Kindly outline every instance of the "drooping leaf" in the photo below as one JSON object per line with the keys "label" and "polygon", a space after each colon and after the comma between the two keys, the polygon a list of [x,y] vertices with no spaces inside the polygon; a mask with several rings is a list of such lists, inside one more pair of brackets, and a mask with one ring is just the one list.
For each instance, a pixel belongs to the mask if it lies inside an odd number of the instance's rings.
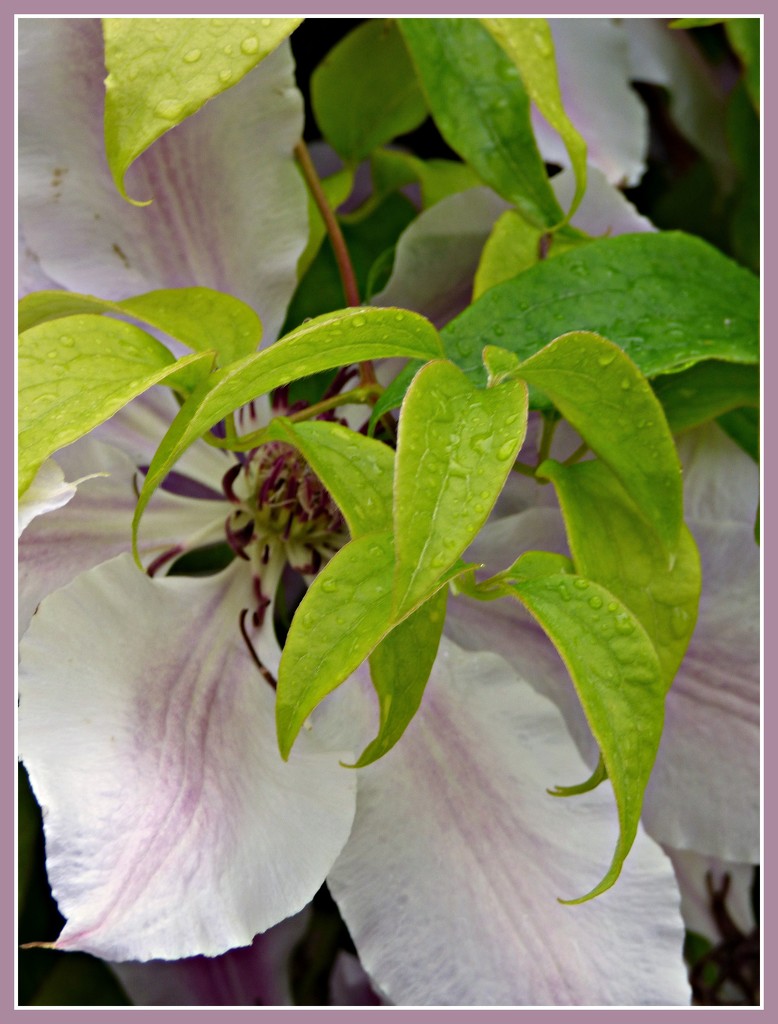
{"label": "drooping leaf", "polygon": [[409,361],[385,389],[374,406],[371,415],[369,423],[369,433],[373,433],[377,424],[383,414],[401,406],[406,393],[413,379],[423,364],[417,361]]}
{"label": "drooping leaf", "polygon": [[94,314],[80,314],[37,324],[20,335],[18,353],[18,488],[20,496],[28,488],[41,464],[54,452],[83,436],[148,388],[198,364],[206,372],[214,355],[208,351],[176,360],[161,343],[133,325]]}
{"label": "drooping leaf", "polygon": [[666,688],[670,686],[682,660],[695,626],[701,587],[700,559],[694,540],[686,527],[682,528],[676,556],[671,566],[665,553],[645,529],[638,509],[614,474],[599,460],[586,461],[567,467],[548,459],[537,472],[554,483],[560,501],[576,572],[603,586],[622,602],[639,620],[657,652]]}
{"label": "drooping leaf", "polygon": [[557,75],[553,39],[548,23],[544,18],[514,18],[484,18],[482,22],[514,63],[532,100],[546,121],[559,133],[567,150],[576,179],[576,189],[568,215],[568,220],[578,207],[586,189],[587,144],[565,112]]}
{"label": "drooping leaf", "polygon": [[393,629],[370,654],[371,679],[379,699],[380,721],[378,736],[364,749],[354,767],[362,767],[377,760],[390,750],[400,738],[418,709],[437,654],[444,623],[448,589],[444,586],[429,600]]}
{"label": "drooping leaf", "polygon": [[398,23],[411,53],[434,119],[445,140],[475,171],[481,179],[506,199],[515,204],[532,223],[547,228],[560,224],[564,215],[551,189],[543,162],[537,148],[531,123],[529,97],[516,67],[477,19],[436,18],[432,19],[401,19]]}
{"label": "drooping leaf", "polygon": [[[651,641],[639,622],[611,592],[580,575],[554,574],[505,581],[505,591],[519,600],[534,616],[557,648],[570,674],[614,789],[620,829],[613,860],[601,882],[585,895],[561,902],[578,903],[595,897],[614,885],[636,835],[645,788],[655,759],[663,727],[665,689],[660,665]],[[521,558],[513,569],[521,576]]]}
{"label": "drooping leaf", "polygon": [[368,156],[375,148],[418,127],[427,116],[426,104],[401,35],[393,21],[386,19],[370,19],[352,31],[333,48],[315,70],[311,79],[311,101],[318,125],[324,137],[344,159],[356,162]]}
{"label": "drooping leaf", "polygon": [[761,66],[760,50],[761,36],[761,23],[759,17],[744,17],[725,19],[726,32],[731,44],[743,66],[745,84],[750,98],[756,110],[760,110],[760,88]]}
{"label": "drooping leaf", "polygon": [[597,240],[535,265],[514,278],[490,289],[441,331],[447,355],[475,380],[483,380],[480,354],[485,344],[498,344],[527,357],[563,332],[585,330],[599,333],[624,349],[647,377],[678,370],[708,358],[755,365],[759,358],[759,279],[703,241],[678,232],[630,234]]}
{"label": "drooping leaf", "polygon": [[759,391],[760,375],[758,367],[709,360],[696,365],[685,371],[656,377],[652,383],[654,391],[662,405],[672,433],[676,434],[691,429],[725,413],[743,406],[757,407],[759,403]]}
{"label": "drooping leaf", "polygon": [[[201,108],[204,103],[235,84],[283,41],[300,24],[301,18],[104,18],[103,23],[106,69],[105,137],[108,162],[117,190],[126,200],[125,175],[131,165],[155,140]],[[147,203],[154,197],[142,197]]]}
{"label": "drooping leaf", "polygon": [[321,316],[305,323],[269,348],[215,372],[190,395],[166,434],[152,460],[139,498],[133,523],[134,536],[144,509],[155,489],[189,445],[242,405],[282,385],[317,372],[369,359],[397,356],[426,359],[440,356],[440,338],[434,327],[423,317],[404,310],[355,307]]}
{"label": "drooping leaf", "polygon": [[392,487],[394,463],[394,452],[385,444],[355,432],[339,424],[321,420],[295,423],[278,416],[270,424],[265,433],[268,440],[275,439],[289,442],[299,450],[336,502],[345,518],[352,538],[376,532],[390,531],[392,526]]}
{"label": "drooping leaf", "polygon": [[168,334],[197,351],[211,350],[216,353],[216,364],[223,366],[255,351],[261,339],[262,329],[258,316],[252,308],[235,297],[204,287],[158,290],[116,302],[64,291],[43,291],[28,294],[19,303],[19,333],[39,323],[79,313],[105,313],[133,317]]}
{"label": "drooping leaf", "polygon": [[636,505],[640,515],[670,552],[675,550],[682,524],[682,486],[679,460],[662,408],[647,381],[624,352],[609,341],[589,332],[573,332],[560,337],[523,362],[518,371],[527,382],[545,393],[590,446],[614,472]]}
{"label": "drooping leaf", "polygon": [[483,390],[475,386],[449,361],[435,361],[420,370],[409,388],[401,410],[395,467],[394,514],[397,562],[394,583],[394,607],[397,618],[404,616],[429,591],[431,584],[457,560],[485,522],[500,493],[525,436],[527,411],[526,387],[515,379]]}

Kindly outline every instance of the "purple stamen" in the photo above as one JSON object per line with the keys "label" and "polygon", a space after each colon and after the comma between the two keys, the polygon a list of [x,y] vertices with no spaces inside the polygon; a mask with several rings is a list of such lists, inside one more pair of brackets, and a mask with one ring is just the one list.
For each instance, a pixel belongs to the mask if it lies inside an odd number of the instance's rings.
{"label": "purple stamen", "polygon": [[258,656],[249,636],[245,624],[245,619],[249,609],[243,609],[240,614],[239,619],[239,627],[243,638],[249,652],[256,666],[268,684],[275,690],[277,686],[277,682],[275,678],[264,665]]}
{"label": "purple stamen", "polygon": [[152,578],[161,567],[176,557],[184,551],[183,546],[178,545],[164,552],[150,563],[146,570],[147,575]]}

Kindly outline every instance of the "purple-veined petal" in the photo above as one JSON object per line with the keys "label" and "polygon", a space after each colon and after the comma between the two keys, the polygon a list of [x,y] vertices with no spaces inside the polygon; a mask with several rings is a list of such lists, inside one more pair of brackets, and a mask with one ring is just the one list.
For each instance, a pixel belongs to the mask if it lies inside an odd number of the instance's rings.
{"label": "purple-veined petal", "polygon": [[293,1005],[289,982],[289,962],[294,949],[304,934],[310,915],[307,908],[299,914],[285,920],[254,939],[250,946],[234,949],[214,958],[199,956],[173,961],[124,962],[110,965],[135,1006],[269,1006]]}
{"label": "purple-veined petal", "polygon": [[302,131],[302,100],[295,86],[289,47],[285,43],[232,88],[207,103],[199,112],[158,140],[132,167],[126,179],[130,196],[154,199],[148,207],[134,207],[118,195],[106,165],[103,140],[103,64],[100,22],[93,19],[22,19],[19,28],[19,194],[20,218],[28,247],[39,260],[41,269],[62,287],[115,300],[157,288],[203,285],[233,294],[254,307],[263,322],[265,344],[276,337],[296,282],[296,262],[308,238],[307,204],[302,180],[292,160],[292,150]]}
{"label": "purple-veined petal", "polygon": [[[253,664],[238,628],[239,613],[253,602],[251,576],[240,561],[212,578],[151,580],[137,569],[129,556],[121,556],[78,577],[44,601],[21,644],[19,747],[44,816],[49,880],[66,924],[55,946],[62,949],[80,949],[110,960],[176,959],[197,954],[214,955],[251,942],[254,936],[303,908],[314,895],[347,838],[354,813],[355,777],[337,764],[351,753],[324,753],[307,733],[287,764],[280,759],[275,733],[274,692]],[[275,642],[270,614],[253,642],[260,655]]]}
{"label": "purple-veined petal", "polygon": [[750,864],[733,863],[687,851],[680,851],[665,847],[674,867],[681,893],[681,910],[687,928],[706,938],[715,945],[726,938],[712,911],[711,886],[713,891],[720,894],[728,918],[744,934],[749,934],[755,925],[751,894],[754,878],[754,866]]}
{"label": "purple-veined petal", "polygon": [[[93,435],[128,454],[137,466],[148,466],[159,445],[180,407],[171,391],[164,387],[155,387],[136,398],[107,421],[96,428]],[[223,476],[233,462],[232,457],[202,441],[190,446],[175,466],[175,472],[188,477],[221,496]]]}
{"label": "purple-veined petal", "polygon": [[[602,18],[582,19],[551,18],[549,22],[553,36],[560,86],[566,112],[587,143],[587,161],[602,171],[609,182],[618,185],[636,185],[644,173],[648,139],[648,118],[644,106],[630,85],[630,69],[627,39],[621,27],[610,20]],[[540,151],[546,161],[569,167],[569,157],[560,136],[534,111],[533,122]]]}
{"label": "purple-veined petal", "polygon": [[[360,770],[356,817],[351,837],[327,880],[351,933],[365,969],[392,1002],[402,1005],[604,1005],[688,1004],[689,992],[681,955],[683,933],[677,888],[670,864],[660,848],[641,832],[617,886],[597,899],[579,906],[562,906],[556,898],[583,894],[609,860],[616,825],[613,799],[606,787],[571,800],[556,800],[545,791],[558,777],[583,778],[586,771],[554,705],[538,695],[499,657],[490,653],[468,654],[444,639],[420,711],[397,746],[379,762]],[[352,679],[350,701],[360,695]],[[333,701],[332,716],[345,711]]]}
{"label": "purple-veined petal", "polygon": [[19,501],[17,517],[17,536],[21,535],[34,518],[62,507],[69,502],[76,493],[77,485],[81,481],[67,482],[61,469],[53,459],[49,459],[41,465],[31,484]]}
{"label": "purple-veined petal", "polygon": [[[19,540],[18,553],[19,573],[18,617],[20,633],[24,632],[37,606],[45,596],[74,579],[78,574],[131,549],[131,522],[137,500],[135,463],[122,452],[89,436],[60,451],[56,458],[69,477],[76,478],[100,474],[84,481],[73,499],[65,506],[32,522]],[[216,542],[224,539],[224,521],[230,509],[226,501],[194,500],[160,490],[144,516],[139,550],[147,563],[167,551]]]}
{"label": "purple-veined petal", "polygon": [[692,520],[689,524],[701,551],[703,584],[697,625],[684,660],[667,697],[664,730],[654,770],[646,791],[643,819],[648,832],[661,843],[734,861],[758,862],[760,845],[760,799],[759,556],[751,527],[730,523],[703,523]]}

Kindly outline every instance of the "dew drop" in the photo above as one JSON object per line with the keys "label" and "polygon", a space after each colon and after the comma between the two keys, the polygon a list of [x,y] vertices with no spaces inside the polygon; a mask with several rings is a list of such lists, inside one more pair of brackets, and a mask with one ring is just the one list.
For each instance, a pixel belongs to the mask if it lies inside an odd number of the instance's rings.
{"label": "dew drop", "polygon": [[175,120],[180,117],[183,111],[183,105],[180,101],[173,99],[159,101],[155,109],[156,115],[167,120]]}
{"label": "dew drop", "polygon": [[233,52],[233,48],[231,44],[228,44],[223,47],[223,51],[227,56],[231,56]]}
{"label": "dew drop", "polygon": [[689,627],[690,616],[682,607],[676,607],[672,609],[671,618],[671,629],[675,636],[680,639],[687,635]]}
{"label": "dew drop", "polygon": [[500,461],[504,461],[510,458],[514,452],[514,445],[513,441],[509,441],[500,446],[496,453],[497,457]]}
{"label": "dew drop", "polygon": [[337,585],[335,581],[328,579],[322,583],[322,589],[324,592],[331,593],[337,589]]}
{"label": "dew drop", "polygon": [[631,386],[631,382],[627,379],[626,378],[621,381],[621,387],[624,391],[629,390]]}
{"label": "dew drop", "polygon": [[308,629],[312,627],[314,623],[314,617],[312,613],[305,613],[301,619],[301,624],[303,628]]}
{"label": "dew drop", "polygon": [[232,71],[229,69],[225,69],[219,72],[219,78],[221,82],[225,83],[229,82],[233,75]]}
{"label": "dew drop", "polygon": [[356,316],[350,321],[354,327],[363,327],[366,322],[365,318],[362,316]]}
{"label": "dew drop", "polygon": [[262,18],[260,21],[260,25],[264,28],[269,28],[272,24],[272,19],[268,18]]}
{"label": "dew drop", "polygon": [[582,590],[588,589],[590,583],[584,579],[578,578],[574,581],[574,585],[577,589]]}
{"label": "dew drop", "polygon": [[68,335],[61,335],[59,341],[61,346],[67,348],[72,348],[74,345],[74,341],[72,337]]}
{"label": "dew drop", "polygon": [[597,595],[593,595],[593,596],[589,598],[588,602],[591,608],[598,610],[602,607],[603,603],[602,598]]}
{"label": "dew drop", "polygon": [[258,52],[259,46],[258,40],[256,36],[249,36],[243,40],[240,47],[243,54],[248,55],[256,54]]}
{"label": "dew drop", "polygon": [[615,352],[610,354],[605,354],[601,355],[598,359],[598,364],[602,367],[607,367],[613,362],[616,357]]}
{"label": "dew drop", "polygon": [[617,611],[618,605],[614,602],[610,602],[608,605],[608,611],[612,613]]}
{"label": "dew drop", "polygon": [[564,581],[558,584],[558,591],[560,595],[563,600],[568,601],[572,598],[567,585]]}
{"label": "dew drop", "polygon": [[615,616],[615,626],[618,633],[625,636],[634,632],[634,624],[629,617],[622,613]]}
{"label": "dew drop", "polygon": [[188,51],[184,54],[183,59],[185,63],[191,64],[195,63],[200,60],[202,55],[199,49],[195,48]]}

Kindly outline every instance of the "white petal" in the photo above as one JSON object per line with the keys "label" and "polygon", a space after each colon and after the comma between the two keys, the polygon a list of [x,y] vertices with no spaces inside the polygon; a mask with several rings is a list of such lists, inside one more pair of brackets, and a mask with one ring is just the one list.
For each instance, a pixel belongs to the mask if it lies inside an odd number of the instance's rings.
{"label": "white petal", "polygon": [[[619,189],[610,184],[605,175],[595,165],[587,168],[587,181],[586,192],[571,222],[576,227],[593,236],[613,236],[625,233],[656,231],[655,227],[648,218],[644,217]],[[576,181],[572,169],[566,168],[551,179],[552,187],[563,209],[568,209],[573,199]]]}
{"label": "white petal", "polygon": [[378,763],[360,771],[356,818],[351,838],[327,880],[355,942],[363,966],[393,1002],[402,1005],[579,1005],[688,1004],[689,991],[681,955],[683,932],[672,866],[657,845],[640,833],[617,886],[596,900],[579,906],[561,906],[556,898],[580,895],[598,881],[610,859],[615,836],[615,807],[607,786],[573,800],[555,800],[544,791],[559,778],[583,778],[584,768],[554,706],[534,693],[499,657],[490,654],[468,655],[444,641],[420,711],[398,745]]}
{"label": "white petal", "polygon": [[265,343],[275,339],[296,282],[296,262],[307,240],[307,207],[303,183],[291,157],[302,130],[302,100],[294,85],[293,64],[286,43],[232,88],[210,101],[195,115],[159,139],[130,170],[127,181],[131,197],[154,200],[149,207],[133,207],[118,195],[106,166],[103,139],[103,58],[99,20],[23,18],[19,27],[19,193],[20,217],[28,246],[39,259],[42,270],[63,287],[114,299],[158,288],[203,284],[235,295],[255,307],[263,323]]}
{"label": "white petal", "polygon": [[235,949],[214,958],[199,956],[174,961],[124,962],[110,965],[135,1006],[252,1006],[293,1005],[289,982],[289,961],[294,950],[305,932],[310,916],[307,908],[303,912],[282,922],[255,938],[250,946]]}
{"label": "white petal", "polygon": [[[18,548],[19,576],[18,616],[20,633],[24,632],[37,606],[46,595],[69,582],[82,572],[131,549],[131,523],[137,500],[135,463],[121,452],[89,436],[59,452],[57,457],[67,475],[76,478],[98,473],[107,474],[84,480],[70,504],[32,522],[20,539]],[[178,547],[183,551],[193,543],[202,544],[224,540],[224,522],[230,507],[226,501],[194,500],[159,490],[148,508],[141,527],[140,549],[147,563],[167,549]]]}
{"label": "white petal", "polygon": [[760,786],[759,557],[751,527],[730,523],[718,524],[689,522],[702,556],[703,586],[697,625],[688,651],[666,700],[665,725],[657,760],[646,794],[643,819],[648,832],[660,842],[681,849],[690,849],[731,861],[758,862],[760,845]]}
{"label": "white petal", "polygon": [[370,300],[372,304],[380,306],[401,306],[423,314],[440,327],[466,307],[471,298],[473,279],[483,247],[498,216],[509,208],[508,204],[488,188],[476,188],[447,197],[419,215],[403,233],[399,240],[392,274],[384,289]]}
{"label": "white petal", "polygon": [[254,936],[307,905],[348,837],[354,808],[355,778],[304,734],[287,765],[279,757],[274,724],[274,692],[253,665],[237,628],[240,609],[251,605],[251,581],[241,562],[211,578],[151,580],[136,569],[129,556],[123,556],[82,575],[45,601],[21,644],[19,746],[44,817],[49,880],[66,923],[56,947],[83,950],[107,959],[174,959],[197,954],[214,955],[250,942]]}
{"label": "white petal", "polygon": [[681,910],[687,928],[706,938],[715,945],[725,938],[711,908],[711,893],[706,875],[710,874],[710,884],[717,893],[721,893],[727,915],[733,924],[745,934],[749,934],[755,926],[751,895],[754,878],[754,866],[750,864],[738,864],[711,858],[688,851],[679,851],[667,846],[666,850],[673,864],[681,891]]}
{"label": "white petal", "polygon": [[[648,139],[648,120],[646,110],[629,83],[630,72],[627,41],[621,27],[604,18],[582,19],[551,18],[549,22],[553,35],[560,85],[566,112],[587,143],[587,161],[601,170],[611,184],[636,185],[644,173]],[[533,120],[539,147],[545,161],[567,167],[570,161],[560,137],[537,113]]]}
{"label": "white petal", "polygon": [[48,459],[41,466],[31,484],[19,501],[17,517],[17,537],[22,533],[34,518],[62,507],[70,501],[77,491],[76,483],[67,483],[61,469],[53,459]]}

